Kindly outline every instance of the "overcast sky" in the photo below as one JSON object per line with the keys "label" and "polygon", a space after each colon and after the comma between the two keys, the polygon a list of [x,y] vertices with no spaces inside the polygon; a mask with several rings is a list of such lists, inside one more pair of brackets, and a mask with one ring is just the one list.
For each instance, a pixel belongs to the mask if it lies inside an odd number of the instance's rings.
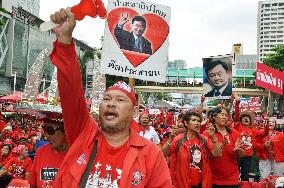
{"label": "overcast sky", "polygon": [[[244,54],[257,54],[257,18],[258,0],[172,0],[149,0],[152,2],[172,7],[171,8],[170,35],[169,60],[184,59],[187,63],[189,67],[202,67],[202,57],[231,53],[233,43],[243,43],[243,50]],[[82,21],[78,22],[74,35],[77,39],[86,41],[91,47],[101,47],[100,38],[104,32],[105,20],[86,18]],[[77,4],[81,1],[79,0],[40,0],[40,18],[44,20],[49,20],[49,15],[59,9]],[[109,1],[103,0],[106,7]]]}

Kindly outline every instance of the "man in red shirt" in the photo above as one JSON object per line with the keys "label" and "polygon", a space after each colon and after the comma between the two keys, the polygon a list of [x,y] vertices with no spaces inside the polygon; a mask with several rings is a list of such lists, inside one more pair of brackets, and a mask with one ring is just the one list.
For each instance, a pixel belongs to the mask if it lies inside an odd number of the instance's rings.
{"label": "man in red shirt", "polygon": [[69,150],[64,159],[56,178],[54,187],[58,188],[65,187],[119,187],[123,188],[138,187],[155,187],[165,188],[172,187],[169,171],[163,154],[156,145],[141,137],[134,131],[129,128],[133,121],[133,116],[136,111],[136,101],[135,94],[127,84],[123,82],[119,82],[110,88],[105,92],[99,108],[99,117],[100,127],[89,114],[84,96],[79,65],[72,36],[72,33],[76,23],[73,13],[67,9],[62,9],[51,16],[52,21],[61,25],[58,35],[58,40],[54,43],[54,47],[51,57],[52,62],[58,69],[57,75],[59,92],[64,120],[64,124],[67,140],[70,145]]}
{"label": "man in red shirt", "polygon": [[39,149],[37,151],[33,162],[32,171],[30,175],[29,182],[32,188],[50,187],[52,188],[54,183],[55,178],[61,164],[66,154],[68,149],[68,145],[66,139],[62,114],[57,117],[51,117],[50,115],[45,119],[44,132],[47,139],[49,143],[43,146]]}
{"label": "man in red shirt", "polygon": [[197,188],[201,187],[206,188],[212,188],[211,178],[211,171],[209,161],[210,156],[221,156],[222,152],[221,148],[221,144],[218,143],[216,138],[214,134],[214,129],[211,125],[207,129],[208,137],[202,136],[198,133],[201,123],[201,117],[199,113],[188,111],[183,117],[184,122],[186,131],[173,139],[173,141],[170,147],[170,168],[171,174],[173,181],[174,186],[178,188],[182,188],[186,187]]}

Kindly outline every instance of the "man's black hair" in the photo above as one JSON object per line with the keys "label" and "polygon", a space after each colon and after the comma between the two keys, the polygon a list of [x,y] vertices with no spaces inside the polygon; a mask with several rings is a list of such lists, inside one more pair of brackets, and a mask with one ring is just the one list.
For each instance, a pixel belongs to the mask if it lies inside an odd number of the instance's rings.
{"label": "man's black hair", "polygon": [[133,25],[134,21],[141,21],[146,29],[146,20],[141,16],[135,16],[134,18],[133,16],[132,23]]}
{"label": "man's black hair", "polygon": [[208,74],[208,72],[212,69],[218,65],[221,65],[226,71],[227,73],[229,69],[229,68],[227,64],[223,61],[219,60],[215,60],[210,62],[209,61],[206,65],[205,71],[207,76]]}
{"label": "man's black hair", "polygon": [[178,115],[177,119],[182,119],[183,121],[184,115],[185,114],[181,113],[179,114]]}
{"label": "man's black hair", "polygon": [[212,111],[213,113],[212,109],[211,109],[207,111],[207,115],[208,117],[212,117]]}

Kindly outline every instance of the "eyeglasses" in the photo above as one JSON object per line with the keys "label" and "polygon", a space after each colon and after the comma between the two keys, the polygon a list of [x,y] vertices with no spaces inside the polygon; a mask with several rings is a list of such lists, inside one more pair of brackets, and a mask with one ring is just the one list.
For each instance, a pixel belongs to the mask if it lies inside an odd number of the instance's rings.
{"label": "eyeglasses", "polygon": [[57,128],[50,126],[44,126],[43,128],[46,134],[47,133],[49,135],[55,135],[55,132],[58,130],[64,130],[62,128],[58,127]]}

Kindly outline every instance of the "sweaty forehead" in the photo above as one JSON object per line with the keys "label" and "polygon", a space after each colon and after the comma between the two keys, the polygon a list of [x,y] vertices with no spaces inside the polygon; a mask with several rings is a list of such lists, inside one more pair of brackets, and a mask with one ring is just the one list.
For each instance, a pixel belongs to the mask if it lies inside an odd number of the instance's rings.
{"label": "sweaty forehead", "polygon": [[107,92],[103,95],[105,96],[114,97],[127,97],[128,98],[127,94],[126,94],[123,92],[119,90],[111,90]]}
{"label": "sweaty forehead", "polygon": [[193,115],[189,118],[192,120],[196,120],[196,119],[200,120],[200,117]]}
{"label": "sweaty forehead", "polygon": [[150,116],[147,114],[143,114],[142,116],[141,114],[141,118],[148,118]]}
{"label": "sweaty forehead", "polygon": [[274,122],[272,123],[276,122],[274,118],[269,118],[269,122]]}

